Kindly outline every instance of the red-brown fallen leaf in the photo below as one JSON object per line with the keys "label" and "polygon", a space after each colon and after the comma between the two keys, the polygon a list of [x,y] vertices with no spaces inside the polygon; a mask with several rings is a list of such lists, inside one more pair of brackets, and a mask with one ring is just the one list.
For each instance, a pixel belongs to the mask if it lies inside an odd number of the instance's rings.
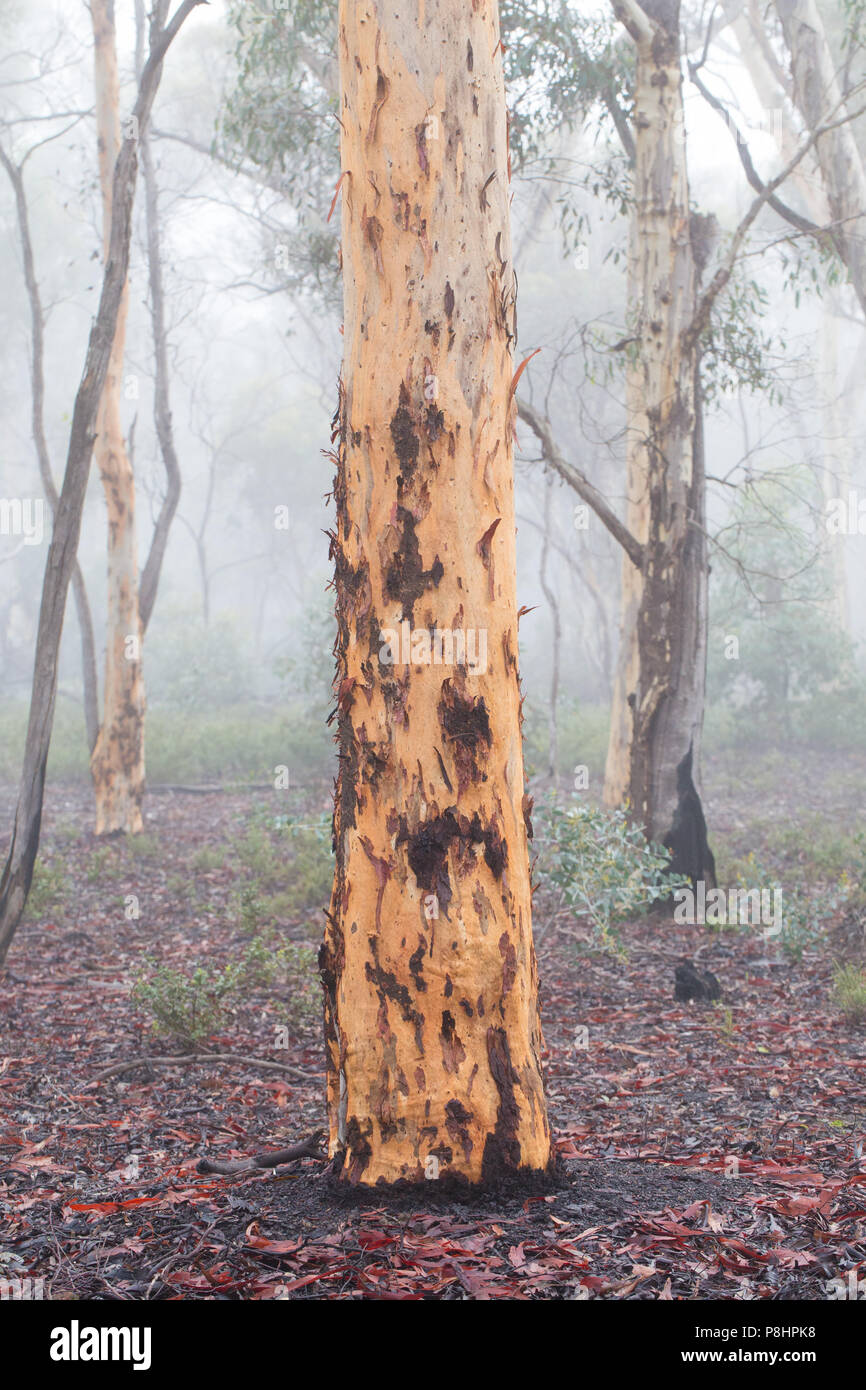
{"label": "red-brown fallen leaf", "polygon": [[725,1225],[724,1221],[713,1213],[710,1203],[705,1200],[698,1200],[685,1209],[682,1214],[684,1218],[698,1219],[702,1228],[717,1232],[723,1231]]}
{"label": "red-brown fallen leaf", "polygon": [[284,1293],[289,1293],[314,1282],[343,1275],[347,1267],[344,1261],[323,1271],[305,1276],[283,1286]]}
{"label": "red-brown fallen leaf", "polygon": [[[148,1196],[112,1201],[81,1203],[72,1202],[67,1204],[71,1210],[106,1212],[114,1212],[138,1206],[158,1204],[164,1201],[168,1201],[172,1195],[179,1196],[180,1194],[166,1194],[155,1196]],[[182,1199],[187,1200],[188,1196]]]}
{"label": "red-brown fallen leaf", "polygon": [[786,1198],[781,1198],[773,1204],[773,1208],[781,1214],[791,1216],[801,1215],[808,1211],[828,1206],[831,1199],[831,1193],[827,1193],[817,1196],[807,1196],[803,1195]]}
{"label": "red-brown fallen leaf", "polygon": [[771,1258],[788,1267],[795,1267],[802,1266],[815,1262],[816,1256],[805,1251],[782,1248],[777,1248],[772,1254]]}
{"label": "red-brown fallen leaf", "polygon": [[395,1237],[387,1235],[378,1231],[362,1231],[358,1232],[357,1239],[360,1246],[365,1249],[377,1249],[388,1245],[392,1245],[396,1243]]}
{"label": "red-brown fallen leaf", "polygon": [[275,1254],[289,1254],[298,1251],[303,1243],[303,1239],[276,1241],[256,1235],[246,1237],[245,1246]]}

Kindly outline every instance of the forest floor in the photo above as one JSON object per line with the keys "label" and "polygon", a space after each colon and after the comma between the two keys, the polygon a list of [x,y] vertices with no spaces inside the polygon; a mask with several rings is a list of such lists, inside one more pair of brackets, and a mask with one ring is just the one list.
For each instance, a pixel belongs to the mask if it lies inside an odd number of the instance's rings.
{"label": "forest floor", "polygon": [[[201,964],[218,971],[242,953],[249,939],[239,924],[245,882],[263,892],[279,883],[269,838],[280,794],[151,792],[146,833],[133,844],[93,838],[88,790],[55,786],[46,801],[44,863],[32,908],[0,977],[0,1278],[41,1278],[51,1299],[824,1299],[866,1272],[866,1027],[844,1020],[831,996],[834,959],[864,959],[864,923],[841,910],[828,917],[826,935],[792,960],[754,929],[712,932],[654,916],[618,928],[624,957],[606,955],[540,891],[536,899],[548,1095],[560,1172],[548,1190],[458,1201],[435,1189],[360,1202],[332,1190],[316,1157],[230,1176],[198,1173],[198,1159],[235,1160],[286,1146],[324,1127],[322,1055],[311,976],[301,1013],[286,1014],[286,991],[264,982],[232,995],[206,1049],[233,1058],[165,1066],[147,1063],[98,1079],[114,1062],[184,1055],[177,1041],[153,1039],[146,1011],[130,999],[130,987],[146,956],[188,973]],[[733,855],[756,845],[755,820],[742,807],[759,804],[763,827],[802,830],[775,848],[795,857],[818,830],[803,829],[802,782],[778,778],[775,792],[716,777],[709,818]],[[810,797],[810,812],[850,826],[862,813],[863,773],[840,760],[833,778],[823,764],[824,801]],[[725,993],[718,1004],[674,1003],[674,968],[685,957],[715,972]],[[283,940],[315,944],[321,929],[312,908],[277,893],[271,904]],[[303,807],[308,818],[327,808],[325,789]],[[276,1045],[281,1027],[288,1027],[289,1047]],[[133,897],[141,916],[124,916]]]}

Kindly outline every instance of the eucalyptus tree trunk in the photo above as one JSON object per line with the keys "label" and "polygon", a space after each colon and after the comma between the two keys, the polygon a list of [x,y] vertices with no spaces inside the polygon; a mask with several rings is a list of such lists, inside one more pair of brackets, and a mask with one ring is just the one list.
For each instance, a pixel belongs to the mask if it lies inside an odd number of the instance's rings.
{"label": "eucalyptus tree trunk", "polygon": [[[170,379],[161,239],[158,184],[153,159],[149,129],[145,126],[139,134],[142,180],[144,187],[151,322],[154,347],[154,423],[166,474],[166,488],[155,522],[149,552],[141,573],[139,588],[139,611],[142,634],[146,633],[153,610],[172,523],[177,510],[181,492],[181,473],[175,445],[170,400]],[[136,36],[136,70],[140,79],[146,57],[146,21],[144,0],[135,0]],[[169,8],[169,0],[153,0],[149,28],[152,37],[164,26]]]}
{"label": "eucalyptus tree trunk", "polygon": [[607,804],[630,803],[633,815],[658,839],[669,830],[676,801],[676,767],[694,743],[696,768],[702,723],[706,664],[706,552],[703,529],[704,486],[695,392],[699,347],[691,331],[695,316],[697,277],[693,250],[683,117],[678,4],[654,0],[613,0],[614,10],[635,42],[634,140],[635,146],[634,205],[629,254],[629,301],[633,314],[627,364],[627,528],[643,549],[642,565],[623,560],[622,625],[605,780]]}
{"label": "eucalyptus tree trunk", "polygon": [[[102,726],[90,760],[96,804],[96,833],[137,832],[142,828],[142,805],[145,783],[144,740],[145,695],[141,661],[142,630],[139,609],[134,478],[123,435],[120,406],[128,299],[128,283],[123,290],[109,368],[100,404],[94,452],[106,499],[108,530],[106,657]],[[102,194],[105,253],[107,257],[112,215],[112,177],[121,142],[119,92],[113,0],[91,0],[95,63],[95,83],[100,183]]]}
{"label": "eucalyptus tree trunk", "polygon": [[558,701],[560,674],[561,622],[559,600],[555,589],[549,579],[547,566],[552,532],[552,508],[554,476],[550,471],[545,482],[544,523],[539,569],[539,581],[551,614],[551,675],[548,706],[548,774],[553,780],[555,787],[558,770]]}
{"label": "eucalyptus tree trunk", "polygon": [[[848,501],[851,477],[851,441],[845,408],[852,398],[842,387],[839,365],[839,316],[844,306],[838,303],[836,293],[829,292],[822,303],[821,333],[821,373],[823,380],[823,462],[817,466],[826,516],[828,506],[840,499]],[[828,605],[830,620],[839,631],[853,638],[847,571],[847,548],[845,536],[825,531],[825,551],[832,582],[832,591]],[[862,359],[858,368],[862,372]]]}
{"label": "eucalyptus tree trunk", "polygon": [[543,1087],[528,855],[529,802],[525,794],[520,719],[512,464],[514,291],[509,222],[509,171],[498,12],[496,0],[446,0],[407,9],[376,0],[341,0],[339,19],[345,350],[335,438],[337,447],[335,562],[339,771],[334,814],[336,876],[320,962],[325,991],[330,1147],[343,1182],[365,1185],[440,1178],[478,1185],[549,1167],[551,1151]]}
{"label": "eucalyptus tree trunk", "polygon": [[[25,281],[31,316],[31,428],[43,487],[54,519],[57,512],[59,497],[54,479],[45,431],[44,314],[35,266],[28,207],[24,181],[23,164],[16,165],[0,147],[0,160],[7,172],[14,190]],[[72,572],[71,580],[78,618],[82,660],[83,701],[88,749],[92,754],[99,732],[98,681],[92,616],[84,576],[76,559]]]}
{"label": "eucalyptus tree trunk", "polygon": [[[23,764],[10,847],[0,880],[0,963],[2,967],[26,905],[39,846],[46,771],[56,699],[59,651],[68,590],[75,563],[99,404],[109,368],[116,327],[128,271],[133,206],[138,167],[137,142],[130,131],[125,138],[114,170],[114,191],[110,237],[98,310],[91,327],[83,369],[74,404],[65,470],[54,518],[43,582]],[[133,117],[138,129],[146,127],[168,49],[189,15],[203,0],[182,0],[169,23],[152,34],[149,56],[141,76]]]}
{"label": "eucalyptus tree trunk", "polygon": [[847,270],[861,308],[866,314],[866,171],[851,124],[845,121],[846,112],[834,58],[829,46],[820,14],[814,0],[775,0],[791,63],[794,102],[808,131],[814,132],[826,123],[836,121],[835,126],[820,136],[816,143],[816,152],[832,222],[832,241]]}

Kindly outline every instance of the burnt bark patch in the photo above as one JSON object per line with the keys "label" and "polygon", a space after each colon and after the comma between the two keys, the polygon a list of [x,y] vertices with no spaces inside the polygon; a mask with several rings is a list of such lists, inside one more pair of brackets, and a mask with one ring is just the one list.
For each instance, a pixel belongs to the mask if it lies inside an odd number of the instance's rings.
{"label": "burnt bark patch", "polygon": [[474,1116],[463,1106],[459,1100],[453,1099],[445,1105],[446,1123],[446,1128],[452,1140],[462,1148],[465,1158],[468,1162],[473,1148],[473,1144],[468,1127]]}
{"label": "burnt bark patch", "polygon": [[395,453],[400,467],[400,479],[397,486],[404,487],[411,482],[418,462],[420,443],[409,407],[409,399],[405,384],[401,384],[399,404],[390,423],[390,430]]}
{"label": "burnt bark patch", "polygon": [[444,916],[448,918],[448,907],[453,896],[448,866],[449,849],[455,844],[461,861],[476,846],[482,845],[485,862],[495,878],[500,879],[507,862],[507,848],[496,826],[484,827],[477,812],[470,818],[457,815],[453,809],[448,809],[439,816],[421,823],[416,830],[410,831],[404,817],[400,820],[395,845],[407,844],[407,861],[420,889],[435,895]]}
{"label": "burnt bark patch", "polygon": [[388,598],[400,602],[402,609],[402,618],[412,622],[415,603],[428,588],[438,586],[444,573],[444,567],[437,556],[430,569],[425,571],[421,557],[415,518],[406,507],[397,507],[397,523],[400,529],[400,540],[388,563],[385,574],[385,592]]}
{"label": "burnt bark patch", "polygon": [[702,879],[710,890],[716,887],[715,860],[708,843],[707,827],[700,798],[692,778],[693,749],[692,745],[677,767],[677,789],[678,801],[670,830],[662,842],[671,854],[670,873],[680,876],[688,876],[695,887]]}
{"label": "burnt bark patch", "polygon": [[363,723],[359,728],[357,739],[359,750],[359,777],[375,791],[383,774],[388,767],[389,757],[388,745],[381,745],[369,740],[366,731],[366,727]]}
{"label": "burnt bark patch", "polygon": [[357,1116],[352,1116],[347,1119],[346,1134],[347,1153],[346,1157],[348,1164],[346,1171],[347,1180],[353,1184],[359,1182],[373,1154],[368,1135],[372,1127],[368,1120],[365,1132]]}
{"label": "burnt bark patch", "polygon": [[490,1027],[487,1032],[487,1051],[490,1070],[499,1095],[499,1104],[494,1132],[486,1137],[482,1163],[482,1184],[496,1186],[513,1174],[520,1164],[520,1145],[517,1136],[519,1128],[519,1108],[515,1092],[519,1078],[513,1067],[505,1029]]}
{"label": "burnt bark patch", "polygon": [[427,409],[425,415],[425,432],[430,443],[436,442],[443,432],[445,425],[445,417],[442,410],[430,404]]}
{"label": "burnt bark patch", "polygon": [[421,992],[426,992],[427,984],[423,977],[423,965],[427,944],[423,936],[419,935],[417,949],[411,956],[409,962],[410,971],[415,981],[417,990]]}
{"label": "burnt bark patch", "polygon": [[452,896],[447,860],[448,852],[452,842],[461,834],[456,816],[450,810],[431,820],[423,822],[415,833],[410,833],[405,823],[400,827],[395,844],[407,843],[407,861],[419,887],[428,893],[434,894],[446,918]]}
{"label": "burnt bark patch", "polygon": [[514,984],[517,972],[517,957],[514,945],[506,931],[501,935],[498,945],[503,961],[503,968],[502,983],[503,997],[507,996]]}
{"label": "burnt bark patch", "polygon": [[479,828],[481,835],[481,841],[484,845],[484,854],[485,862],[496,879],[501,877],[507,862],[507,846],[500,833],[495,827],[481,829],[479,821]]}
{"label": "burnt bark patch", "polygon": [[422,1034],[424,1016],[414,1008],[409,988],[405,984],[401,984],[394,973],[383,968],[378,960],[378,942],[376,936],[370,936],[369,942],[373,963],[365,962],[365,974],[368,981],[374,985],[382,1003],[389,1000],[397,1006],[404,1021],[412,1024],[415,1029],[415,1037],[419,1050],[423,1053]]}
{"label": "burnt bark patch", "polygon": [[484,779],[477,754],[491,749],[492,737],[488,712],[483,697],[464,696],[449,678],[443,682],[438,711],[440,726],[450,747],[458,775],[458,796],[470,785]]}
{"label": "burnt bark patch", "polygon": [[466,1057],[466,1053],[462,1041],[457,1033],[455,1019],[449,1010],[442,1012],[442,1020],[440,1038],[442,1049],[444,1071],[455,1074]]}
{"label": "burnt bark patch", "polygon": [[347,558],[339,541],[333,532],[329,532],[330,545],[329,556],[334,562],[335,586],[339,600],[345,609],[361,617],[369,610],[371,599],[369,569],[365,561],[354,568]]}
{"label": "burnt bark patch", "polygon": [[353,725],[349,714],[343,714],[338,719],[339,772],[337,780],[334,826],[334,846],[336,851],[342,833],[349,827],[354,827],[356,823],[359,760]]}
{"label": "burnt bark patch", "polygon": [[[381,686],[383,697],[390,721],[396,727],[405,727],[408,722],[408,718],[406,705],[408,693],[408,667],[404,679],[383,679]],[[383,670],[392,671],[393,667],[383,665],[380,660],[380,675]]]}

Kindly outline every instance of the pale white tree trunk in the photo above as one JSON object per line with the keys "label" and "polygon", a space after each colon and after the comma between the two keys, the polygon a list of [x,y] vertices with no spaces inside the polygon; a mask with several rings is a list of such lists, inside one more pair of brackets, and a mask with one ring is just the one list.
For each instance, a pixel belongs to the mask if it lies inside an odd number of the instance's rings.
{"label": "pale white tree trunk", "polygon": [[[137,832],[142,828],[142,804],[145,782],[144,743],[145,696],[141,659],[142,632],[139,611],[134,478],[124,439],[120,411],[128,298],[128,282],[123,291],[109,368],[99,410],[94,451],[107,505],[108,537],[106,660],[102,726],[90,760],[96,804],[96,833]],[[113,173],[121,142],[118,75],[113,0],[91,0],[95,63],[95,82],[100,184],[102,193],[105,252],[108,256],[113,197]]]}
{"label": "pale white tree trunk", "polygon": [[633,813],[654,838],[668,831],[676,801],[676,766],[694,744],[696,769],[703,715],[706,660],[706,562],[702,444],[695,398],[699,345],[691,331],[695,316],[697,280],[692,242],[682,97],[678,6],[613,0],[614,9],[635,42],[634,138],[635,144],[634,208],[629,257],[628,294],[633,316],[627,368],[627,429],[628,529],[644,549],[641,567],[624,558],[621,635],[605,781],[606,803],[630,802]]}
{"label": "pale white tree trunk", "polygon": [[793,79],[793,98],[807,129],[813,132],[830,120],[842,121],[821,135],[815,146],[832,223],[832,238],[838,253],[849,272],[851,282],[862,309],[866,314],[866,171],[851,125],[843,119],[846,114],[833,56],[815,0],[775,0],[790,60]]}

